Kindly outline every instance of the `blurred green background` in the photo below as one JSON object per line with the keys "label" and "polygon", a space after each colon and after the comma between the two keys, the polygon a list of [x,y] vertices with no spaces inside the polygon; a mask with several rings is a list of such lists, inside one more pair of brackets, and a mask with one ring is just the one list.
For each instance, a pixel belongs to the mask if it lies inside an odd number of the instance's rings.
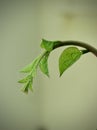
{"label": "blurred green background", "polygon": [[38,128],[43,127],[49,130],[97,130],[97,58],[92,55],[91,53],[83,56],[80,60],[69,69],[65,72],[61,78],[59,78],[58,63],[58,58],[64,47],[56,50],[52,53],[49,59],[49,64],[50,78],[48,78],[39,71],[34,81],[34,92],[26,95],[20,91],[21,85],[16,82],[25,75],[19,73],[20,69],[31,62],[41,51],[40,46],[41,39],[44,38],[48,40],[77,40],[85,42],[90,44],[97,48],[97,0],[19,0],[21,1],[0,0],[0,130],[34,130]]}

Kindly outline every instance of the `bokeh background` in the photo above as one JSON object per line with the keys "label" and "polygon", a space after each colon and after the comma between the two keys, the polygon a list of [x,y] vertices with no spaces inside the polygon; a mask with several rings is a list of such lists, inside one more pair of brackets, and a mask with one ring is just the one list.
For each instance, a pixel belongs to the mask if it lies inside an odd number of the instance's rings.
{"label": "bokeh background", "polygon": [[16,82],[25,75],[19,73],[20,69],[31,62],[41,51],[40,47],[41,39],[44,38],[48,40],[77,40],[85,42],[90,44],[97,48],[97,0],[19,0],[0,0],[0,130],[36,130],[44,128],[44,130],[97,130],[97,58],[92,55],[91,53],[83,56],[80,60],[65,72],[61,78],[59,78],[58,63],[58,58],[64,48],[65,47],[58,49],[51,53],[49,60],[49,64],[50,78],[48,78],[40,72],[37,73],[37,76],[34,81],[34,92],[26,95],[20,91],[21,85]]}

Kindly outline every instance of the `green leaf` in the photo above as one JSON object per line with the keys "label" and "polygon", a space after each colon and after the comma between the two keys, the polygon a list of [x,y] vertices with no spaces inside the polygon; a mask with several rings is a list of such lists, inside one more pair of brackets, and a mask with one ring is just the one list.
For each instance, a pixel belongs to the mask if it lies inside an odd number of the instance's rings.
{"label": "green leaf", "polygon": [[80,50],[78,48],[74,47],[70,47],[66,49],[65,49],[62,53],[59,58],[59,65],[60,77],[62,75],[64,71],[68,68],[79,59],[82,54]]}
{"label": "green leaf", "polygon": [[33,91],[32,86],[32,81],[28,81],[21,90],[27,94],[29,89],[32,91]]}
{"label": "green leaf", "polygon": [[48,65],[48,59],[50,52],[47,52],[41,60],[39,66],[42,72],[48,76],[49,76]]}
{"label": "green leaf", "polygon": [[27,82],[21,90],[27,94],[28,94],[29,84],[29,82]]}
{"label": "green leaf", "polygon": [[44,39],[42,39],[41,46],[43,48],[47,50],[48,51],[52,51],[55,45],[59,43],[56,41],[48,41]]}
{"label": "green leaf", "polygon": [[29,74],[28,76],[18,81],[18,83],[25,83],[31,80],[32,78],[31,74],[30,76]]}
{"label": "green leaf", "polygon": [[31,71],[35,72],[36,67],[37,68],[40,58],[39,56],[38,58],[37,58],[31,63],[22,69],[21,72],[26,73],[31,72]]}
{"label": "green leaf", "polygon": [[32,83],[31,81],[29,85],[29,90],[33,92]]}

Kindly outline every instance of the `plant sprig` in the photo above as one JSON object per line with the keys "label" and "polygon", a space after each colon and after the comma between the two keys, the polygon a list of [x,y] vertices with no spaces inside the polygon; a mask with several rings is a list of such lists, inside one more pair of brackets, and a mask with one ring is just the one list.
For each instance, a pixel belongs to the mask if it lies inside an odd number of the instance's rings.
{"label": "plant sprig", "polygon": [[[69,47],[65,49],[64,50],[61,54],[59,58],[59,68],[60,76],[73,64],[84,54],[89,53],[87,52],[92,52],[96,57],[97,55],[97,49],[85,43],[76,41],[64,41],[66,42],[58,41],[48,41],[44,39],[42,39],[41,46],[41,48],[45,49],[45,52],[37,57],[36,59],[31,62],[33,63],[31,63],[22,69],[20,72],[29,74],[24,78],[18,81],[20,83],[24,84],[24,87],[22,89],[23,92],[28,93],[29,90],[33,91],[33,79],[35,78],[38,67],[39,67],[42,72],[47,76],[49,77],[48,60],[50,53],[51,52],[55,49],[59,47],[66,46],[74,45],[71,47]],[[80,50],[76,47],[74,46],[79,46],[85,48],[84,50]]]}

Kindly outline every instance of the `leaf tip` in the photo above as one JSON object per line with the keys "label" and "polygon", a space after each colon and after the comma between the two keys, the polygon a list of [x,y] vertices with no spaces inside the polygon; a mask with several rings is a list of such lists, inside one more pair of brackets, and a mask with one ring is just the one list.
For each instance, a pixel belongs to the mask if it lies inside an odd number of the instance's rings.
{"label": "leaf tip", "polygon": [[63,73],[60,73],[59,77],[61,77]]}
{"label": "leaf tip", "polygon": [[27,95],[28,95],[28,90],[26,90],[23,88],[20,90]]}
{"label": "leaf tip", "polygon": [[29,71],[23,69],[18,72],[22,73],[28,73]]}
{"label": "leaf tip", "polygon": [[50,78],[49,72],[48,74],[45,75],[49,78]]}
{"label": "leaf tip", "polygon": [[18,83],[21,83],[21,80],[19,80]]}

